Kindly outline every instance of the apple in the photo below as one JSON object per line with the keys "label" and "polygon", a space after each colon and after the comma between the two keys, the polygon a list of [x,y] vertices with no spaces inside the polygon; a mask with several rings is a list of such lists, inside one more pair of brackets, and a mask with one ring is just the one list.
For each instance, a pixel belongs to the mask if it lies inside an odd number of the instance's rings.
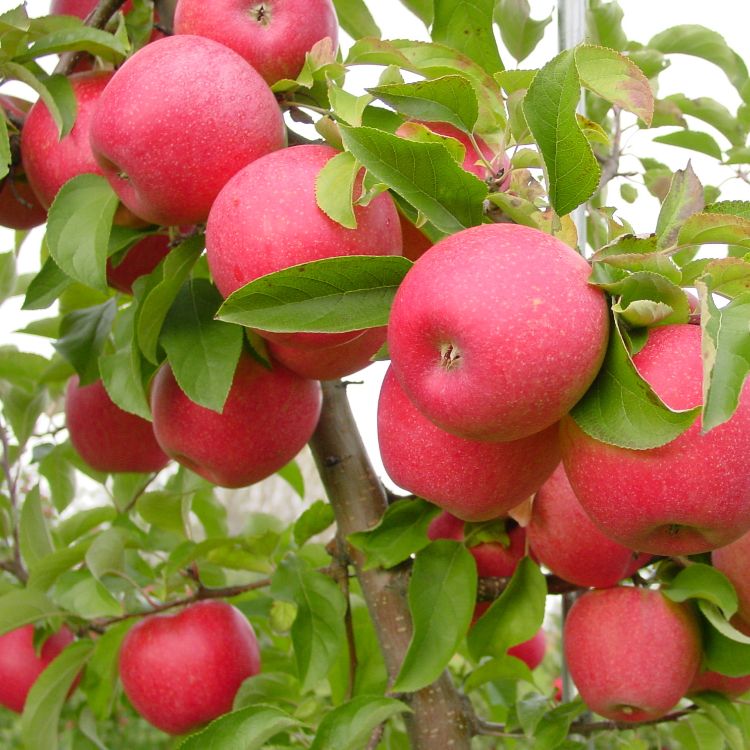
{"label": "apple", "polygon": [[536,491],[554,469],[559,460],[557,424],[531,436],[511,442],[495,443],[467,440],[440,429],[421,414],[401,387],[391,366],[386,374],[380,393],[377,418],[378,438],[383,465],[391,478],[397,485],[430,501],[464,521],[484,521],[502,516]]}
{"label": "apple", "polygon": [[728,577],[737,592],[739,607],[737,617],[744,626],[743,630],[750,629],[750,576],[748,572],[750,568],[750,533],[746,533],[738,539],[727,545],[714,550],[711,554],[711,561],[714,567]]}
{"label": "apple", "polygon": [[[51,0],[49,12],[52,15],[66,15],[75,16],[84,19],[92,12],[97,5],[97,0]],[[133,8],[132,0],[127,0],[119,9],[124,13],[130,12]]]}
{"label": "apple", "polygon": [[605,536],[583,510],[571,487],[561,463],[537,493],[533,503],[532,517],[527,527],[529,543],[536,559],[556,575],[565,580],[582,587],[607,588],[615,585],[621,580],[631,575],[651,559],[649,555],[640,555]]}
{"label": "apple", "polygon": [[[398,214],[388,193],[381,193],[366,206],[355,206],[356,229],[348,229],[329,218],[317,205],[315,191],[316,177],[327,162],[338,153],[327,145],[300,145],[274,152],[249,164],[230,180],[214,202],[208,219],[206,236],[207,258],[214,281],[224,297],[261,276],[298,264],[338,256],[361,255],[401,255],[402,243]],[[271,341],[300,348],[315,348],[343,343],[360,335],[361,331],[332,334],[306,333],[278,334],[262,331],[261,335]]]}
{"label": "apple", "polygon": [[38,653],[34,643],[34,626],[29,624],[8,632],[0,637],[0,704],[17,713],[22,713],[28,693],[39,676],[54,658],[69,644],[75,639],[72,633],[66,626],[48,637]]}
{"label": "apple", "polygon": [[[508,537],[508,542],[507,546],[500,541],[492,542],[481,542],[467,548],[476,561],[477,573],[480,578],[487,577],[511,577],[525,553],[526,533],[522,527],[514,526],[507,531]],[[431,540],[442,539],[452,539],[458,541],[465,541],[465,522],[448,512],[444,512],[432,520],[428,528],[427,535]]]}
{"label": "apple", "polygon": [[215,600],[207,600],[190,605],[178,613],[170,615],[153,615],[143,619],[130,630],[123,641],[119,656],[119,672],[125,693],[137,712],[154,726],[170,734],[182,734],[197,728],[231,710],[235,694],[244,680],[260,672],[260,657],[258,645],[252,626],[241,612],[227,603]]}
{"label": "apple", "polygon": [[[562,421],[561,434],[565,467],[571,486],[585,511],[606,535],[631,549],[662,555],[683,555],[701,553],[728,544],[750,529],[750,474],[746,457],[750,454],[750,386],[749,382],[744,388],[737,411],[729,421],[702,435],[700,418],[684,433],[664,446],[645,450],[631,450],[604,443],[586,435],[569,416]],[[699,326],[681,324],[657,327],[651,330],[646,344],[633,359],[641,375],[670,408],[680,410],[702,404],[703,364],[701,350],[701,330]]]}
{"label": "apple", "polygon": [[564,653],[572,677],[584,702],[595,712],[611,720],[633,722],[657,719],[669,712],[687,692],[698,670],[701,660],[701,636],[697,618],[688,606],[670,601],[657,590],[631,587],[617,587],[585,592],[573,605],[566,619],[563,632]]}
{"label": "apple", "polygon": [[179,0],[175,8],[174,27],[175,34],[193,34],[208,37],[231,48],[249,62],[270,85],[281,79],[296,79],[304,64],[306,55],[317,42],[327,37],[332,39],[334,53],[338,43],[338,20],[331,0],[265,0],[214,0],[209,13],[203,0]]}
{"label": "apple", "polygon": [[366,330],[355,338],[336,345],[307,350],[268,341],[268,350],[274,359],[302,377],[320,380],[333,380],[358,371],[371,364],[371,357],[386,343],[387,327],[378,327]]}
{"label": "apple", "polygon": [[403,256],[412,261],[416,261],[420,257],[434,244],[430,239],[407,218],[399,213],[399,219],[402,235],[403,251]]}
{"label": "apple", "polygon": [[129,249],[119,263],[113,265],[112,258],[108,260],[106,269],[108,285],[126,294],[132,294],[132,286],[136,279],[143,275],[151,273],[170,251],[170,240],[167,235],[158,234],[148,236],[140,240]]}
{"label": "apple", "polygon": [[152,223],[170,225],[191,224],[205,221],[212,203],[226,182],[246,164],[285,145],[284,123],[274,96],[264,80],[237,53],[210,39],[189,35],[178,35],[151,42],[127,60],[115,74],[100,98],[92,119],[90,135],[94,156],[123,203],[136,215]]}
{"label": "apple", "polygon": [[123,410],[111,400],[101,380],[81,387],[78,375],[74,375],[67,384],[65,400],[66,423],[72,445],[84,461],[97,471],[106,472],[137,472],[148,473],[160,471],[170,461],[156,441],[151,423],[141,417]]}
{"label": "apple", "polygon": [[268,477],[292,460],[310,439],[318,421],[321,405],[321,390],[318,382],[300,377],[277,363],[269,371],[248,353],[242,352],[222,414],[192,402],[180,388],[168,364],[163,365],[153,380],[151,395],[154,431],[156,438],[164,452],[199,475],[220,486],[237,488],[246,486]]}
{"label": "apple", "polygon": [[606,349],[609,323],[606,296],[587,283],[590,271],[588,263],[565,243],[539,230],[512,224],[486,224],[463,230],[438,242],[413,265],[400,285],[390,313],[388,340],[393,369],[405,391],[423,414],[441,428],[467,439],[513,441],[541,432],[559,420],[581,398],[597,374]]}
{"label": "apple", "polygon": [[706,670],[698,673],[694,679],[686,695],[691,695],[706,691],[711,691],[725,694],[730,697],[739,697],[750,690],[750,675],[737,677],[730,677],[710,670]]}
{"label": "apple", "polygon": [[540,629],[532,638],[508,649],[508,654],[524,662],[530,670],[533,670],[541,664],[544,658],[546,651],[546,637],[543,629]]}

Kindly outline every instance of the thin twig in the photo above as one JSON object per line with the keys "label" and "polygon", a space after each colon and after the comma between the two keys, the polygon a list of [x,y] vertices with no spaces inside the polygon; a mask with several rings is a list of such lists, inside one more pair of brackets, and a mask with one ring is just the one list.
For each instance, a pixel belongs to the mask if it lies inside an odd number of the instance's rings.
{"label": "thin twig", "polygon": [[10,461],[10,444],[6,424],[0,420],[0,442],[3,448],[2,467],[8,490],[8,495],[12,516],[11,521],[12,529],[13,561],[7,561],[3,567],[14,575],[22,584],[28,580],[28,574],[23,564],[20,549],[18,510],[18,496],[17,492],[18,472],[14,476]]}
{"label": "thin twig", "polygon": [[612,143],[612,148],[610,153],[603,162],[602,171],[599,186],[600,190],[610,181],[615,177],[619,170],[619,164],[622,151],[621,137],[622,133],[621,124],[621,110],[618,105],[613,106],[614,124],[614,133]]}
{"label": "thin twig", "polygon": [[348,568],[349,564],[346,541],[337,533],[336,538],[337,552],[334,567],[334,575],[346,600],[345,627],[349,657],[348,668],[348,678],[346,700],[350,700],[354,693],[358,663],[354,630],[353,625]]}
{"label": "thin twig", "polygon": [[385,725],[384,723],[380,723],[374,730],[366,747],[366,750],[375,750],[380,742],[384,733]]}

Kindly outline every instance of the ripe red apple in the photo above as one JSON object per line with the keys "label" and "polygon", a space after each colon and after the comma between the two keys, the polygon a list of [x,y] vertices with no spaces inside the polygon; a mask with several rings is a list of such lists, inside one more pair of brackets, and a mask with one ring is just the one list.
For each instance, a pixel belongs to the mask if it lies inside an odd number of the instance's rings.
{"label": "ripe red apple", "polygon": [[115,266],[109,258],[106,269],[108,285],[126,294],[132,294],[132,286],[136,279],[143,275],[150,274],[170,251],[170,241],[168,235],[156,234],[144,238],[133,245]]}
{"label": "ripe red apple", "polygon": [[587,592],[574,603],[564,624],[563,639],[565,655],[571,675],[585,703],[595,712],[612,720],[634,722],[656,719],[670,711],[686,693],[694,678],[701,662],[701,637],[697,618],[688,606],[670,601],[657,590],[631,587],[618,587]]}
{"label": "ripe red apple", "polygon": [[383,465],[391,478],[397,485],[432,502],[463,520],[480,521],[502,516],[536,491],[554,469],[559,460],[557,424],[539,433],[519,440],[502,443],[479,442],[458,437],[440,429],[422,415],[412,403],[396,379],[393,368],[389,368],[382,386],[378,407],[378,438]]}
{"label": "ripe red apple", "polygon": [[434,243],[403,215],[399,213],[399,219],[402,233],[403,251],[403,256],[414,262],[429,249]]}
{"label": "ripe red apple", "polygon": [[540,629],[532,638],[508,649],[508,654],[521,660],[532,670],[539,666],[543,661],[546,651],[546,637],[543,629]]}
{"label": "ripe red apple", "polygon": [[737,617],[745,626],[744,630],[750,628],[750,574],[750,533],[746,533],[734,542],[714,550],[711,555],[711,560],[714,567],[728,577],[737,592],[739,606]]}
{"label": "ripe red apple", "polygon": [[91,124],[91,145],[96,159],[124,204],[138,216],[153,223],[171,225],[199,223],[206,220],[212,203],[226,182],[249,162],[284,146],[285,138],[284,122],[274,96],[263,79],[235,52],[212,40],[192,35],[179,35],[161,39],[143,47],[116,72],[100,99]]}
{"label": "ripe red apple", "polygon": [[403,388],[422,413],[443,429],[473,440],[516,440],[540,432],[559,420],[583,395],[598,372],[607,344],[608,312],[604,294],[588,284],[589,264],[565,243],[538,230],[514,224],[486,224],[461,231],[438,242],[420,258],[408,272],[395,297],[390,317],[388,339],[393,368]]}
{"label": "ripe red apple", "polygon": [[371,358],[382,346],[386,339],[387,327],[379,327],[366,330],[355,338],[333,346],[327,346],[314,349],[301,349],[268,341],[268,349],[275,360],[302,377],[320,380],[333,380],[358,371],[371,364]]}
{"label": "ripe red apple", "polygon": [[714,671],[706,670],[698,673],[694,679],[686,695],[691,695],[705,691],[710,691],[722,693],[730,697],[739,697],[750,690],[750,675],[738,677],[732,677],[720,674]]}
{"label": "ripe red apple", "polygon": [[306,55],[317,42],[328,36],[332,41],[334,52],[338,45],[338,20],[331,0],[291,0],[264,2],[256,0],[221,0],[213,2],[209,14],[203,0],[179,0],[175,9],[174,30],[176,34],[193,34],[208,37],[234,50],[249,62],[269,84],[285,78],[296,79],[304,64]]}
{"label": "ripe red apple", "polygon": [[[501,542],[482,542],[469,547],[469,551],[476,561],[478,577],[508,577],[512,576],[520,560],[524,557],[526,534],[525,530],[519,526],[515,526],[508,531],[508,545],[506,546]],[[452,539],[458,541],[463,541],[465,537],[465,522],[457,517],[447,512],[443,512],[430,523],[427,534],[431,540],[442,539]]]}
{"label": "ripe red apple", "polygon": [[34,632],[34,625],[27,625],[0,636],[0,704],[17,713],[23,712],[27,696],[35,681],[54,658],[69,644],[75,639],[69,628],[64,627],[46,639],[39,654],[35,649],[33,640]]}
{"label": "ripe red apple", "polygon": [[321,390],[318,382],[300,377],[279,364],[268,370],[252,358],[250,354],[243,351],[222,414],[192,402],[181,390],[168,364],[162,367],[153,380],[151,401],[156,439],[167,454],[199,475],[218,485],[228,487],[244,487],[268,477],[295,457],[310,438],[316,426],[321,406]]}
{"label": "ripe red apple", "polygon": [[605,536],[583,510],[571,487],[561,463],[537,493],[533,503],[532,516],[527,530],[530,546],[536,558],[553,573],[563,579],[582,587],[607,588],[615,585],[621,580],[631,575],[651,559],[649,555],[639,555]]}
{"label": "ripe red apple", "polygon": [[[84,20],[93,10],[97,4],[97,0],[51,0],[49,13],[52,15],[69,15],[78,17]],[[128,13],[133,9],[132,0],[127,0],[121,7],[122,13]]]}
{"label": "ripe red apple", "polygon": [[86,386],[79,386],[79,376],[75,375],[69,380],[66,390],[65,405],[66,423],[72,445],[84,461],[97,471],[108,472],[140,472],[147,473],[159,471],[168,463],[169,459],[157,444],[151,423],[141,417],[122,410],[110,399],[100,379]]}
{"label": "ripe red apple", "polygon": [[[586,435],[570,417],[562,420],[561,435],[566,472],[574,491],[585,511],[604,533],[629,548],[654,554],[677,555],[700,553],[728,544],[750,529],[750,475],[747,458],[750,453],[750,384],[746,384],[733,419],[702,435],[700,418],[683,434],[662,447],[645,450],[629,450],[600,442]],[[657,327],[651,330],[646,344],[633,359],[638,371],[667,405],[674,409],[686,409],[702,404],[703,371],[700,327],[686,324]]]}
{"label": "ripe red apple", "polygon": [[181,734],[197,728],[231,710],[234,697],[242,682],[260,671],[260,656],[257,640],[251,625],[240,611],[224,602],[209,600],[190,605],[177,614],[148,616],[133,627],[125,637],[119,654],[119,671],[125,693],[137,711],[151,724],[170,734]]}
{"label": "ripe red apple", "polygon": [[[206,241],[208,262],[214,281],[224,297],[260,276],[302,263],[336,256],[359,255],[401,255],[402,244],[398,214],[388,193],[380,194],[366,206],[354,207],[357,229],[348,229],[330,219],[316,204],[315,181],[321,169],[337,152],[327,145],[300,145],[272,153],[246,166],[225,186],[212,206],[207,225]],[[277,334],[261,332],[269,340],[302,348],[314,348],[342,343],[357,337],[360,332],[336,334]]]}

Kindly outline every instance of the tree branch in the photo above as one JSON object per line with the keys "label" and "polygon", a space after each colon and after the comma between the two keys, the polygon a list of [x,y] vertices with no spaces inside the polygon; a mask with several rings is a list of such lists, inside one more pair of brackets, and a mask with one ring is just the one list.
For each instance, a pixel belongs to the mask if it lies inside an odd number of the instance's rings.
{"label": "tree branch", "polygon": [[12,544],[13,559],[3,563],[2,568],[13,574],[20,582],[25,584],[28,579],[28,574],[22,561],[20,550],[17,485],[18,475],[13,473],[10,461],[10,444],[6,424],[0,420],[0,441],[3,450],[2,461],[2,469],[8,490],[8,496],[11,508]]}
{"label": "tree branch", "polygon": [[[376,525],[387,508],[385,492],[370,463],[356,425],[342,384],[338,382],[323,382],[324,401],[320,421],[310,444],[320,475],[334,511],[339,532],[344,537],[357,531],[364,531]],[[406,598],[406,577],[404,571],[364,570],[364,557],[358,550],[351,550],[351,556],[375,629],[390,679],[394,680],[401,666],[411,638],[411,620]],[[429,687],[403,697],[415,712],[405,719],[413,750],[435,750],[438,746],[456,750],[470,750],[473,722],[464,702],[446,672]]]}
{"label": "tree branch", "polygon": [[619,106],[613,105],[614,125],[614,133],[612,141],[612,148],[610,154],[606,158],[603,163],[599,186],[599,190],[603,189],[618,173],[621,153],[621,137],[622,133],[621,124],[621,110]]}

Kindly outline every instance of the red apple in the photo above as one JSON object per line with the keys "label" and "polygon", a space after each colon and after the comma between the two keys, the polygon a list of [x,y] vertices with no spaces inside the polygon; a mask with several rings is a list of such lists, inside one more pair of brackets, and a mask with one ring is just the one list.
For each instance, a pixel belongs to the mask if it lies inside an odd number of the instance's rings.
{"label": "red apple", "polygon": [[[297,264],[337,256],[360,255],[397,255],[401,253],[402,245],[398,214],[388,193],[380,194],[366,206],[354,207],[357,229],[348,229],[329,218],[316,204],[315,181],[321,169],[337,152],[327,145],[301,145],[277,151],[251,163],[230,180],[214,202],[208,219],[206,239],[208,264],[217,286],[224,297],[256,278]],[[261,332],[264,337],[275,342],[300,348],[314,348],[342,343],[357,337],[360,331],[337,334],[277,334]]]}
{"label": "red apple", "polygon": [[536,491],[554,469],[559,460],[557,426],[553,425],[540,433],[519,440],[502,443],[479,442],[458,437],[442,430],[426,419],[410,401],[396,379],[393,368],[389,368],[382,386],[378,407],[378,437],[383,466],[396,484],[432,502],[463,520],[480,521],[502,516]]}
{"label": "red apple", "polygon": [[403,256],[414,262],[429,249],[434,243],[403,215],[399,213],[399,219],[402,233],[403,251]]}
{"label": "red apple", "polygon": [[164,365],[154,378],[151,395],[151,401],[156,439],[167,454],[196,473],[214,483],[226,487],[244,487],[268,477],[294,458],[310,438],[316,426],[321,406],[321,390],[318,382],[300,377],[277,363],[270,371],[257,362],[248,353],[242,352],[227,400],[221,414],[193,402],[180,389],[168,364]]}
{"label": "red apple", "polygon": [[215,41],[189,34],[164,38],[142,48],[119,68],[99,100],[91,126],[91,145],[96,159],[124,204],[138,216],[152,223],[174,225],[204,222],[215,198],[229,179],[249,162],[284,146],[285,132],[281,113],[267,84],[238,54]]}
{"label": "red apple", "polygon": [[108,285],[126,294],[132,294],[132,286],[136,279],[143,275],[150,274],[170,251],[170,241],[167,235],[156,234],[146,237],[134,244],[116,266],[110,258],[107,263],[107,281]]}
{"label": "red apple", "polygon": [[46,639],[38,654],[33,642],[34,632],[34,625],[27,625],[0,636],[0,705],[20,714],[23,710],[27,696],[35,681],[54,658],[69,644],[74,640],[74,636],[66,626]]}
{"label": "red apple", "polygon": [[587,592],[574,603],[564,625],[563,638],[565,657],[572,677],[585,703],[595,712],[611,720],[633,722],[656,719],[668,713],[686,693],[696,674],[701,660],[701,637],[697,618],[688,606],[670,601],[655,589],[618,587]]}
{"label": "red apple", "polygon": [[546,651],[546,637],[543,629],[540,629],[532,638],[508,649],[508,654],[522,661],[532,670],[539,666],[543,661]]}
{"label": "red apple", "polygon": [[714,567],[728,577],[737,592],[739,606],[737,617],[744,626],[743,630],[750,629],[750,533],[746,533],[734,542],[714,550],[711,555],[711,560]]}
{"label": "red apple", "polygon": [[[677,555],[700,553],[728,544],[750,529],[750,475],[747,458],[750,453],[750,386],[749,382],[744,388],[737,411],[729,421],[702,435],[700,418],[684,433],[664,446],[646,450],[629,450],[600,442],[585,434],[570,417],[563,420],[561,434],[566,472],[574,491],[585,511],[604,533],[629,548],[654,554]],[[647,343],[633,359],[641,375],[670,408],[681,410],[702,404],[703,365],[701,351],[701,329],[697,326],[682,324],[657,327],[650,331]]]}
{"label": "red apple", "polygon": [[385,343],[387,332],[386,326],[366,330],[355,338],[333,346],[327,346],[314,349],[302,349],[268,341],[268,349],[274,359],[302,377],[320,380],[333,380],[358,371],[371,364],[371,358]]}
{"label": "red apple", "polygon": [[[69,15],[78,17],[84,19],[93,11],[97,4],[97,0],[51,0],[49,12],[52,15]],[[121,9],[123,13],[128,13],[133,9],[132,0],[126,0]]]}
{"label": "red apple", "polygon": [[235,695],[242,682],[260,671],[260,656],[256,637],[251,625],[240,611],[224,602],[212,600],[190,605],[176,615],[157,615],[144,618],[129,631],[123,642],[119,657],[119,671],[125,693],[135,708],[149,723],[170,734],[183,734],[204,724],[231,710]]}
{"label": "red apple", "polygon": [[730,697],[739,697],[750,690],[750,675],[738,677],[732,677],[720,674],[714,671],[706,670],[698,673],[694,679],[686,695],[691,695],[706,691],[710,691],[722,693]]}
{"label": "red apple", "polygon": [[159,471],[168,463],[169,459],[157,444],[151,423],[141,417],[122,410],[110,399],[101,380],[85,386],[79,386],[79,377],[75,374],[67,384],[65,403],[66,422],[71,442],[78,453],[94,470],[105,472],[140,472],[147,473]]}
{"label": "red apple", "polygon": [[208,13],[204,0],[179,0],[175,9],[174,30],[176,34],[193,34],[208,37],[234,50],[249,62],[269,84],[285,78],[296,79],[304,64],[306,55],[315,43],[326,37],[332,39],[334,51],[338,43],[338,23],[332,0],[290,0],[266,2],[255,0],[214,0]]}
{"label": "red apple", "polygon": [[486,224],[461,231],[438,242],[420,258],[408,272],[396,295],[390,315],[388,341],[393,368],[403,388],[422,413],[443,429],[473,440],[516,440],[538,433],[558,421],[583,395],[598,372],[606,348],[608,332],[608,311],[604,294],[588,284],[589,264],[565,243],[538,230],[514,224]]}
{"label": "red apple", "polygon": [[582,587],[608,588],[615,585],[621,580],[631,575],[651,559],[649,555],[639,555],[605,536],[583,510],[570,485],[561,463],[539,491],[534,499],[532,515],[527,531],[530,545],[535,557],[553,573],[563,579]]}

